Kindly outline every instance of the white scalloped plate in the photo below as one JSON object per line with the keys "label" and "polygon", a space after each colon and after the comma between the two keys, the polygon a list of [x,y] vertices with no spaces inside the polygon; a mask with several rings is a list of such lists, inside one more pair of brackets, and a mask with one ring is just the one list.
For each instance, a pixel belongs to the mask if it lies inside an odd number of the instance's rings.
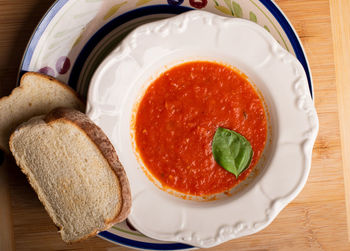
{"label": "white scalloped plate", "polygon": [[[249,21],[222,17],[202,11],[191,11],[175,17],[141,26],[128,35],[120,45],[100,65],[94,75],[89,89],[87,113],[107,134],[116,148],[119,157],[126,170],[130,182],[133,200],[133,205],[129,220],[139,231],[150,237],[161,240],[185,243],[199,247],[212,247],[228,240],[251,234],[265,228],[290,201],[294,199],[304,186],[310,170],[312,149],[318,130],[318,119],[307,85],[307,78],[302,66],[296,58],[282,48],[265,29]],[[130,126],[134,104],[148,85],[166,68],[184,62],[194,60],[205,60],[221,62],[237,68],[247,75],[250,80],[263,95],[269,118],[269,140],[258,166],[259,171],[237,194],[214,201],[202,202],[180,199],[157,188],[146,176],[133,150]]]}

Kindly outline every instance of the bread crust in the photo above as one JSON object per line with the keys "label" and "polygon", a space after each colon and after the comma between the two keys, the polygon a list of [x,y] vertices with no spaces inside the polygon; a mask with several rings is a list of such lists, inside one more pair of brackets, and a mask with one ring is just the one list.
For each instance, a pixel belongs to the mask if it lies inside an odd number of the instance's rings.
{"label": "bread crust", "polygon": [[[85,108],[85,106],[86,100],[81,97],[77,92],[72,89],[69,85],[62,82],[58,80],[51,76],[46,75],[41,73],[35,72],[27,72],[23,74],[20,81],[20,87],[24,80],[25,78],[32,75],[33,76],[35,76],[47,79],[49,81],[61,86],[62,87],[73,94],[80,102],[81,100],[81,107],[84,108]],[[0,100],[1,102],[1,98]]]}
{"label": "bread crust", "polygon": [[[7,99],[11,97],[12,95],[16,95],[16,93],[21,91],[21,90],[25,88],[24,84],[22,83],[26,83],[24,79],[31,76],[35,76],[37,77],[46,79],[49,83],[58,85],[60,86],[75,96],[80,102],[80,108],[83,112],[84,111],[86,102],[70,87],[66,84],[50,76],[43,74],[35,72],[27,72],[22,75],[20,82],[20,85],[13,89],[11,93],[7,96],[0,97],[0,104],[7,101]],[[6,148],[0,144],[0,150],[4,151],[7,155],[11,152]]]}
{"label": "bread crust", "polygon": [[[119,160],[115,150],[113,146],[103,131],[95,124],[84,114],[76,110],[69,108],[55,108],[44,117],[44,121],[48,124],[54,123],[60,120],[72,123],[81,129],[81,131],[87,135],[100,151],[107,161],[112,169],[119,180],[121,195],[121,206],[120,211],[116,213],[115,217],[109,220],[105,221],[105,228],[98,231],[102,231],[108,229],[115,224],[122,221],[126,219],[130,212],[131,208],[131,193],[129,183],[124,169]],[[76,241],[85,239],[98,233],[96,231]]]}
{"label": "bread crust", "polygon": [[23,87],[24,79],[29,76],[36,76],[47,79],[50,82],[52,82],[59,85],[65,89],[70,92],[75,96],[76,96],[79,101],[81,101],[81,104],[82,108],[85,107],[85,100],[76,92],[69,86],[66,84],[52,77],[41,73],[35,72],[27,72],[23,74],[20,80],[20,85],[13,89],[10,94],[6,96],[0,97],[0,103],[7,99],[8,98],[12,95],[17,92],[18,89],[23,89]]}

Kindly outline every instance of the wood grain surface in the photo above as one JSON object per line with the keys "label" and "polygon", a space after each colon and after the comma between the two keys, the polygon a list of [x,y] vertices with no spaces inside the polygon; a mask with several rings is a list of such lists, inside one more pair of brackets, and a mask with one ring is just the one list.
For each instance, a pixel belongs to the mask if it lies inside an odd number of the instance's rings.
{"label": "wood grain surface", "polygon": [[[312,71],[314,83],[315,103],[319,118],[320,129],[313,153],[312,167],[309,179],[301,194],[283,210],[273,223],[264,230],[254,235],[230,241],[210,250],[350,250],[350,244],[347,237],[347,222],[343,172],[338,115],[337,88],[335,79],[336,73],[334,62],[332,30],[331,19],[333,23],[333,32],[338,32],[341,23],[330,16],[330,4],[329,0],[276,0],[295,28],[300,37],[306,51]],[[14,236],[14,249],[19,250],[130,250],[108,242],[96,237],[76,244],[68,245],[61,241],[56,228],[50,219],[24,176],[13,162],[13,158],[7,157],[7,164],[0,166],[1,184],[0,192],[10,193],[10,213],[12,217],[6,224],[0,223],[0,240],[7,240],[7,245],[11,245],[11,241],[8,236]],[[27,42],[38,21],[53,1],[33,0],[0,0],[0,96],[7,95],[15,84],[18,67]],[[343,116],[350,98],[343,95],[343,103],[339,103],[339,110]],[[338,70],[349,71],[349,61],[337,61]],[[335,40],[336,48],[336,54],[342,51],[341,42],[342,37]],[[6,198],[1,203],[0,217],[5,214]],[[332,7],[332,13],[342,12],[341,7],[336,10]],[[7,246],[2,246],[0,241],[0,250],[8,250]],[[350,27],[348,22],[344,28],[348,33]],[[330,0],[334,4],[342,0]],[[345,152],[344,154],[349,159],[349,153]],[[344,90],[338,88],[338,94]],[[343,137],[346,130],[343,128],[342,133]],[[350,10],[345,14],[349,17]]]}
{"label": "wood grain surface", "polygon": [[347,214],[348,238],[350,239],[350,183],[350,127],[350,115],[347,108],[350,107],[350,74],[349,70],[350,62],[350,14],[350,1],[346,0],[330,0],[330,6],[332,26],[332,31],[334,46],[334,55],[336,71],[336,80],[338,103],[338,107],[340,126],[340,131],[342,150],[345,193],[346,210]]}

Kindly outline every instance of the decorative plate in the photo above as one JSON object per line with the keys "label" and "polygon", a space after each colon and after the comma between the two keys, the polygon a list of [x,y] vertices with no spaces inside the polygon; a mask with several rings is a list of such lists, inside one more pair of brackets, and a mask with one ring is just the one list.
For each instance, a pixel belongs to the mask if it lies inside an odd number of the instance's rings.
{"label": "decorative plate", "polygon": [[[213,1],[201,0],[139,0],[135,1],[119,0],[78,0],[74,1],[58,0],[51,7],[38,25],[31,38],[25,51],[20,69],[19,76],[28,71],[39,71],[60,79],[79,91],[82,95],[86,95],[90,80],[96,68],[130,31],[141,24],[169,17],[197,8],[224,16],[239,17],[253,21],[268,30],[281,46],[297,57],[304,69],[308,80],[306,84],[312,98],[313,94],[312,80],[306,56],[299,39],[292,26],[276,4],[269,0],[217,0]],[[183,244],[158,241],[142,235],[124,222],[107,231],[100,233],[100,237],[115,243],[135,248],[158,250],[171,250],[190,249],[194,247]]]}
{"label": "decorative plate", "polygon": [[[233,19],[198,10],[188,12],[171,18],[143,25],[130,33],[121,43],[100,65],[95,72],[89,87],[86,114],[103,129],[116,149],[118,156],[126,171],[131,187],[133,207],[128,219],[138,230],[146,235],[159,240],[180,242],[203,248],[212,247],[232,239],[258,232],[267,226],[287,204],[295,198],[306,182],[311,165],[311,156],[318,129],[318,122],[315,109],[307,88],[307,78],[302,66],[297,59],[281,47],[267,31],[255,23],[242,19]],[[198,60],[206,60],[220,62],[238,69],[244,73],[262,94],[269,117],[267,144],[259,162],[254,171],[258,173],[238,186],[231,196],[219,195],[217,200],[209,201],[184,200],[156,188],[144,172],[145,168],[134,153],[131,123],[135,104],[149,84],[162,72],[174,65],[184,62]]]}

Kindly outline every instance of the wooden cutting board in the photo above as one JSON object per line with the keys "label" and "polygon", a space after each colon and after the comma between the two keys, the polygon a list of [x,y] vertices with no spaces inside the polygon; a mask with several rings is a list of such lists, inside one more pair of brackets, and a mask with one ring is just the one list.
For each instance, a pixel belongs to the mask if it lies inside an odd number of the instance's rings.
{"label": "wooden cutting board", "polygon": [[[338,116],[343,120],[344,110],[338,114],[337,92],[335,79],[336,73],[334,65],[333,40],[331,28],[330,1],[335,5],[349,0],[276,0],[295,28],[300,37],[306,51],[311,66],[314,83],[315,103],[318,113],[320,125],[319,135],[314,149],[311,173],[307,184],[299,196],[285,208],[273,223],[264,230],[254,235],[230,241],[210,250],[350,250],[350,244],[347,237],[347,223],[340,134]],[[62,243],[55,227],[23,175],[15,165],[12,159],[8,159],[0,168],[0,250],[9,250],[11,246],[17,250],[129,250],[123,247],[112,244],[96,237],[80,243],[69,245]],[[33,0],[0,0],[0,96],[7,95],[13,87],[16,80],[16,73],[26,44],[36,24],[53,1]],[[339,27],[336,23],[339,18],[337,14],[333,19],[335,31]],[[337,32],[334,40],[338,46],[341,37]],[[341,7],[331,9],[336,13],[343,11]],[[343,65],[343,69],[349,69],[350,65]],[[337,65],[343,62],[338,60]],[[344,100],[338,104],[343,105]],[[350,8],[346,14],[350,14]]]}

